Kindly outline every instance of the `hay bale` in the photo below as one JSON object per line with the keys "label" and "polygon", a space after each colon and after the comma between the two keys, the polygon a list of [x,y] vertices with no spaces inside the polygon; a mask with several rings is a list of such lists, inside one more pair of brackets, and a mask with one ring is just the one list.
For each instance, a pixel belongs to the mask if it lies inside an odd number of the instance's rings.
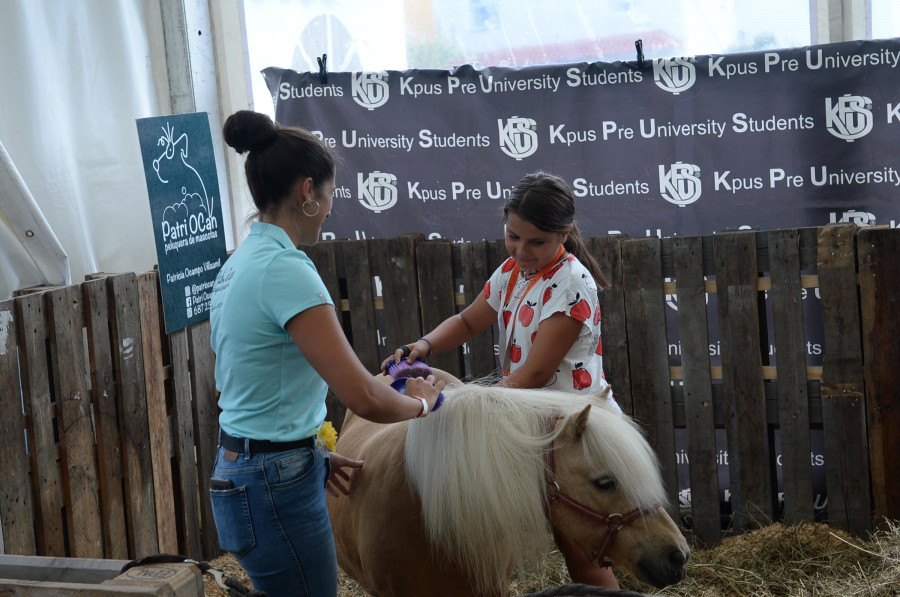
{"label": "hay bale", "polygon": [[[900,526],[887,520],[886,529],[876,533],[867,541],[861,541],[821,523],[803,523],[791,526],[777,523],[725,539],[715,549],[694,551],[688,565],[687,577],[679,584],[665,589],[664,594],[673,597],[754,596],[763,597],[814,596],[831,597],[858,595],[877,597],[895,597],[900,594]],[[639,584],[630,586],[636,590],[647,589]]]}

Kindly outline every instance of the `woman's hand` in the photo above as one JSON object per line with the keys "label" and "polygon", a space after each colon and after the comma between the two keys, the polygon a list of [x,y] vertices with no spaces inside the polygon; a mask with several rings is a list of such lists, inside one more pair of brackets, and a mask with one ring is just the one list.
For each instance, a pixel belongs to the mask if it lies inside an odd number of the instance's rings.
{"label": "woman's hand", "polygon": [[407,380],[405,392],[406,396],[418,396],[424,398],[428,404],[429,409],[429,413],[432,411],[442,390],[445,386],[445,381],[436,381],[435,375],[430,375],[426,378],[413,378]]}
{"label": "woman's hand", "polygon": [[363,466],[363,461],[359,460],[354,460],[335,452],[330,453],[331,473],[326,485],[326,491],[331,495],[339,498],[341,494],[345,495],[349,495],[349,488],[344,482],[349,483],[350,478],[347,472],[342,469],[347,468],[359,468]]}
{"label": "woman's hand", "polygon": [[417,360],[424,360],[431,352],[431,347],[429,343],[423,339],[421,339],[413,343],[400,346],[394,351],[393,355],[384,360],[381,366],[381,370],[385,373],[388,362],[393,361],[398,363],[405,357],[408,363],[412,363]]}

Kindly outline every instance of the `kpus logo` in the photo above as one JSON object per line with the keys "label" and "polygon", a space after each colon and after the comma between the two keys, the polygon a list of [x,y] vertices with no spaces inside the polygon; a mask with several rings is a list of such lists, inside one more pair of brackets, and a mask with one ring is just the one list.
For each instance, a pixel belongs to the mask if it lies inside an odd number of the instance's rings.
{"label": "kpus logo", "polygon": [[355,102],[368,110],[372,110],[385,104],[389,100],[388,74],[385,72],[359,72],[352,74],[352,96]]}
{"label": "kpus logo", "polygon": [[653,68],[654,80],[657,86],[664,90],[676,95],[691,88],[696,80],[696,68],[689,58],[665,58],[653,60]]}
{"label": "kpus logo", "polygon": [[874,214],[870,212],[866,212],[850,209],[840,214],[839,220],[836,212],[830,212],[830,223],[853,223],[861,227],[876,225],[876,218]]}
{"label": "kpus logo", "polygon": [[535,153],[538,147],[538,141],[536,120],[529,118],[515,116],[507,119],[505,123],[502,119],[498,119],[498,124],[500,140],[500,146],[504,153],[513,158],[520,160]]}
{"label": "kpus logo", "polygon": [[872,110],[872,102],[868,97],[848,94],[839,97],[834,103],[831,98],[826,98],[826,127],[829,132],[836,137],[851,142],[866,135],[872,130],[873,123]]}
{"label": "kpus logo", "polygon": [[664,199],[680,207],[685,206],[698,200],[702,192],[699,166],[692,164],[685,164],[681,162],[677,162],[668,167],[659,164],[659,172],[660,192]]}
{"label": "kpus logo", "polygon": [[374,171],[366,176],[362,173],[358,173],[358,197],[361,204],[377,214],[394,206],[397,201],[397,179],[395,175],[378,171]]}

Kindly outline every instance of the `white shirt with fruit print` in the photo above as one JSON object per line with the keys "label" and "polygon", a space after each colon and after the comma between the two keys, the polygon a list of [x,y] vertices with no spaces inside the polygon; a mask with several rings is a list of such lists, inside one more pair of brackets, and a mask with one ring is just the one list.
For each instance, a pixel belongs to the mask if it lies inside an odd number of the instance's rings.
{"label": "white shirt with fruit print", "polygon": [[508,331],[512,327],[512,337],[508,340],[510,372],[524,364],[532,346],[540,323],[559,311],[583,323],[581,332],[551,380],[545,387],[559,391],[601,393],[608,387],[602,368],[601,313],[598,301],[596,283],[588,270],[573,255],[567,254],[553,267],[523,296],[532,279],[520,275],[512,291],[509,301],[505,301],[508,283],[515,263],[514,258],[509,258],[494,272],[484,288],[484,295],[491,307],[498,312],[499,335],[501,348],[507,344]]}

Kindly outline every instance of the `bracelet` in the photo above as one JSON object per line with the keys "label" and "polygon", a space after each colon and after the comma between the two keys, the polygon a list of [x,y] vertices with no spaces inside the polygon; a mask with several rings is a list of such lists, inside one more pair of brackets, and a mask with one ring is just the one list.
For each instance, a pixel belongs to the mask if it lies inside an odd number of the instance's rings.
{"label": "bracelet", "polygon": [[411,397],[416,399],[422,402],[423,410],[416,418],[421,418],[427,416],[429,411],[428,404],[426,400],[422,397],[411,395]]}
{"label": "bracelet", "polygon": [[427,338],[423,337],[422,337],[418,339],[420,340],[418,341],[425,341],[427,345],[428,344],[429,348],[428,355],[427,353],[426,358],[432,354],[432,347],[430,342]]}

